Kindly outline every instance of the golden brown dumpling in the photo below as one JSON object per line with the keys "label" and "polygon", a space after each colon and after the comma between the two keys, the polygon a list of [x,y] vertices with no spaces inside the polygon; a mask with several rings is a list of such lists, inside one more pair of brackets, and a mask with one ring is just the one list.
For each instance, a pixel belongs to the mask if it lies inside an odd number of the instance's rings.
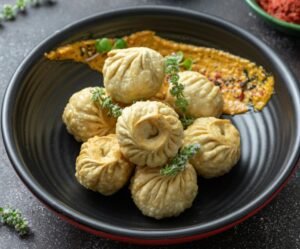
{"label": "golden brown dumpling", "polygon": [[115,132],[116,119],[108,115],[107,111],[103,109],[96,103],[91,99],[93,87],[88,87],[72,95],[69,101],[64,110],[62,118],[66,126],[69,133],[73,135],[76,140],[80,142],[85,141],[90,138],[96,135],[100,136],[109,134]]}
{"label": "golden brown dumpling", "polygon": [[208,118],[199,118],[195,120],[193,124],[184,131],[184,145],[199,143],[201,147],[200,150],[190,161],[197,171],[199,175],[208,178],[217,177],[229,172],[238,161],[240,157],[240,136],[239,132],[231,122],[230,120],[213,118],[213,117]]}
{"label": "golden brown dumpling", "polygon": [[168,176],[160,174],[160,168],[151,168],[144,166],[138,166],[133,177],[132,177],[130,186],[132,197],[135,203],[144,215],[158,219],[177,216],[186,209],[191,207],[198,191],[197,180],[197,174],[193,167],[189,164],[187,164],[184,170],[180,172],[176,175]]}
{"label": "golden brown dumpling", "polygon": [[128,160],[137,165],[146,165],[150,167],[155,167],[164,165],[168,160],[176,155],[182,144],[183,134],[183,128],[177,114],[173,109],[162,103],[154,101],[146,101],[142,102],[137,102],[131,106],[124,109],[121,116],[118,119],[116,129],[117,137],[123,154]]}
{"label": "golden brown dumpling", "polygon": [[103,67],[104,84],[108,94],[115,100],[122,103],[131,103],[138,100],[148,99],[156,94],[161,88],[164,78],[164,59],[159,53],[151,49],[142,47],[137,47],[133,48],[123,49],[110,51]]}
{"label": "golden brown dumpling", "polygon": [[[187,114],[195,118],[204,117],[208,117],[212,116],[214,117],[218,117],[222,114],[223,106],[223,98],[221,93],[219,87],[216,86],[203,75],[197,72],[191,71],[185,71],[179,73],[179,81],[184,87],[183,93],[189,104],[187,108]],[[175,101],[174,97],[173,97],[168,90],[167,93],[166,100],[175,108]],[[169,85],[169,90],[173,86]]]}
{"label": "golden brown dumpling", "polygon": [[100,137],[96,136],[90,139],[86,142],[82,144],[80,153],[76,160],[76,177],[80,184],[89,189],[99,192],[104,195],[112,195],[124,186],[129,179],[134,167],[131,163],[124,159],[120,151],[120,148],[115,134],[112,134]]}

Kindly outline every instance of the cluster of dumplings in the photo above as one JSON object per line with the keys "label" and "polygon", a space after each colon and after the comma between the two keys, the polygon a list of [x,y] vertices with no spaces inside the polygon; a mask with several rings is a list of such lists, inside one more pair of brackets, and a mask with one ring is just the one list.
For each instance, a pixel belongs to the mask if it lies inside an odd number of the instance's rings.
{"label": "cluster of dumplings", "polygon": [[[104,85],[107,96],[111,97],[113,101],[123,107],[122,113],[117,119],[111,116],[99,103],[92,100],[93,87],[86,88],[72,95],[63,112],[63,120],[69,133],[73,135],[76,140],[83,143],[79,155],[76,160],[76,177],[79,183],[88,189],[99,192],[104,195],[113,195],[130,181],[130,189],[133,201],[144,215],[158,219],[177,216],[191,206],[198,193],[197,175],[207,178],[218,177],[228,172],[237,162],[240,156],[240,134],[231,121],[217,118],[222,114],[223,101],[220,89],[199,72],[185,71],[179,73],[179,81],[184,87],[184,95],[188,102],[187,114],[196,120],[185,131],[178,117],[183,114],[176,108],[174,98],[168,91],[163,98],[156,98],[161,92],[165,84],[164,59],[158,52],[148,48],[137,47],[127,49],[113,50],[109,52],[103,68]],[[161,175],[161,170],[171,159],[175,157],[181,148],[192,144],[200,144],[200,150],[185,166],[183,170],[174,175]]]}

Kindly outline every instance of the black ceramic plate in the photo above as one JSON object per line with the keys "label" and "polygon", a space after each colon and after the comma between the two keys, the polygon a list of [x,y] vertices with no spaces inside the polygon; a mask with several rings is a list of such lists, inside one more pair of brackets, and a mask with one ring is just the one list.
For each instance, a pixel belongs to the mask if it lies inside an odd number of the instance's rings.
{"label": "black ceramic plate", "polygon": [[[28,188],[45,204],[72,223],[93,233],[124,241],[155,244],[183,242],[208,236],[224,230],[252,215],[274,197],[288,179],[296,165],[300,148],[300,98],[299,89],[289,70],[273,51],[250,34],[237,27],[222,20],[207,15],[180,9],[161,7],[144,7],[114,11],[97,15],[80,21],[54,34],[35,49],[20,66],[9,84],[4,98],[2,110],[2,132],[8,154],[15,169]],[[199,193],[192,207],[177,218],[172,218],[159,221],[143,216],[133,203],[127,188],[110,197],[105,197],[91,191],[86,190],[77,183],[74,176],[75,160],[81,146],[67,132],[61,120],[63,109],[71,94],[85,87],[102,84],[102,76],[85,65],[72,62],[55,62],[46,60],[42,54],[60,45],[85,38],[92,33],[95,37],[112,36],[120,36],[144,29],[156,30],[160,36],[188,43],[218,48],[249,59],[261,65],[274,74],[276,81],[276,93],[262,112],[251,112],[226,118],[230,118],[241,132],[242,154],[239,164],[226,176],[212,180],[199,179]]]}

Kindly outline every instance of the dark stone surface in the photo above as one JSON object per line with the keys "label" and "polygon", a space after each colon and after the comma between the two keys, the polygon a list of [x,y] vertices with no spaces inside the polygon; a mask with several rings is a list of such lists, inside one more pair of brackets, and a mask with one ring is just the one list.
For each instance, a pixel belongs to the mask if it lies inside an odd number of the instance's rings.
{"label": "dark stone surface", "polygon": [[[0,29],[0,97],[2,101],[5,88],[18,65],[35,46],[48,36],[66,25],[89,15],[114,8],[151,4],[178,6],[204,12],[221,17],[246,29],[261,39],[277,52],[291,68],[300,80],[300,39],[277,32],[253,14],[243,1],[233,0],[222,1],[216,0],[85,0],[59,0],[57,4],[52,6],[42,6],[38,8],[30,8],[27,14],[18,16],[17,20],[12,22],[5,22]],[[28,248],[32,249],[37,248],[70,248],[74,249],[81,248],[139,248],[138,246],[122,244],[94,236],[75,228],[58,218],[41,204],[24,186],[15,173],[7,157],[2,140],[0,144],[0,206],[9,205],[20,209],[30,222],[33,232],[28,238],[20,239],[16,234],[6,227],[0,227],[0,249]],[[300,177],[294,177],[277,197],[265,208],[253,217],[226,232],[204,240],[177,246],[171,246],[171,248],[228,248],[232,249],[249,248],[296,249],[300,247]],[[11,2],[7,0],[0,0],[0,5]]]}

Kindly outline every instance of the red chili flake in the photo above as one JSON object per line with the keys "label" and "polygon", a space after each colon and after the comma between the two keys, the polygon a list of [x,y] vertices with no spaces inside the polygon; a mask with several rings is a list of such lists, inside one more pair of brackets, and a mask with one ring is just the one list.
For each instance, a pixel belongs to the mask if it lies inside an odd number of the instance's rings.
{"label": "red chili flake", "polygon": [[267,12],[271,15],[275,17],[288,22],[300,24],[300,1],[298,0],[258,0],[259,5]]}
{"label": "red chili flake", "polygon": [[215,75],[215,79],[220,79],[221,78],[221,74],[218,72],[216,72]]}
{"label": "red chili flake", "polygon": [[243,91],[242,91],[239,97],[239,100],[242,101],[243,101],[245,96]]}

